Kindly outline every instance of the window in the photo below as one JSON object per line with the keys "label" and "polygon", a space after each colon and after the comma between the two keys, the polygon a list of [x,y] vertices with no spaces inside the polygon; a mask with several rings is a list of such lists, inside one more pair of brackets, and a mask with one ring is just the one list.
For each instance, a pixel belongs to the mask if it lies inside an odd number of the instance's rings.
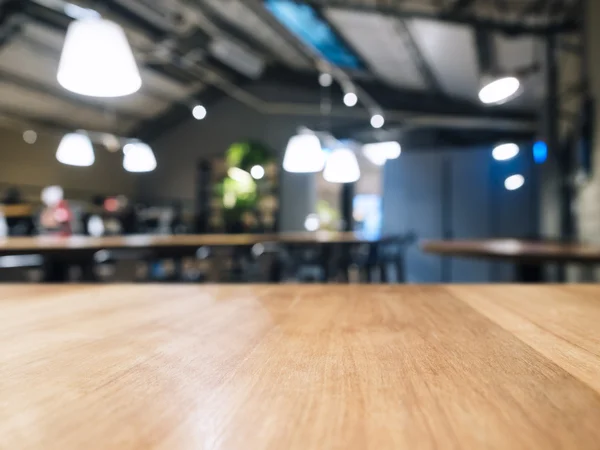
{"label": "window", "polygon": [[286,27],[306,44],[319,52],[326,60],[340,67],[354,69],[362,68],[358,57],[348,48],[336,34],[328,23],[309,5],[297,3],[293,0],[265,0],[266,8]]}

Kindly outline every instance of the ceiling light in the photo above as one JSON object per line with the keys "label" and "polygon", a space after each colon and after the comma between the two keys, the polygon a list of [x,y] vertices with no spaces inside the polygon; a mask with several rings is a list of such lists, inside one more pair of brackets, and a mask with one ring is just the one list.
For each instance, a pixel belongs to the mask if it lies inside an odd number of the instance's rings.
{"label": "ceiling light", "polygon": [[399,143],[394,141],[388,142],[372,143],[363,145],[362,151],[366,158],[374,164],[380,166],[384,165],[388,159],[395,159],[399,157],[401,153],[401,148]]}
{"label": "ceiling light", "polygon": [[349,92],[344,95],[343,100],[344,104],[349,107],[352,107],[356,105],[358,101],[358,98],[356,94],[352,92]]}
{"label": "ceiling light", "polygon": [[256,165],[251,168],[250,173],[253,178],[259,180],[257,179],[261,179],[264,177],[265,171],[263,167],[259,165]]}
{"label": "ceiling light", "polygon": [[233,41],[225,38],[221,36],[217,36],[212,39],[208,45],[208,49],[213,56],[221,62],[225,64],[249,78],[256,79],[261,76],[265,68],[265,61],[259,56]]}
{"label": "ceiling light", "polygon": [[517,156],[519,152],[519,148],[516,144],[512,143],[502,144],[497,146],[493,149],[492,154],[493,158],[498,161],[503,161],[511,159],[516,156]]}
{"label": "ceiling light", "polygon": [[380,128],[384,125],[385,121],[382,115],[380,114],[376,114],[371,117],[371,118],[370,122],[372,127],[375,128]]}
{"label": "ceiling light", "polygon": [[56,157],[59,162],[68,165],[84,167],[87,166],[91,166],[95,160],[94,150],[91,142],[88,136],[80,132],[75,133],[67,133],[62,139],[57,150]]}
{"label": "ceiling light", "polygon": [[197,120],[201,120],[205,118],[207,114],[207,111],[205,107],[201,105],[197,105],[193,107],[192,112],[193,117]]}
{"label": "ceiling light", "polygon": [[323,87],[328,87],[332,85],[333,80],[332,76],[328,73],[321,73],[319,77],[319,84]]}
{"label": "ceiling light", "polygon": [[504,184],[506,189],[512,191],[518,189],[524,185],[524,181],[525,181],[523,176],[519,174],[515,174],[506,178]]}
{"label": "ceiling light", "polygon": [[43,203],[47,206],[52,207],[56,206],[63,200],[64,196],[64,192],[61,186],[54,185],[50,186],[44,187],[41,193],[41,199]]}
{"label": "ceiling light", "polygon": [[124,155],[123,164],[124,169],[129,172],[141,173],[144,172],[151,172],[156,168],[157,164],[153,151],[149,145],[140,141],[136,141],[126,144],[123,150]]}
{"label": "ceiling light", "polygon": [[317,214],[312,213],[312,214],[307,215],[307,216],[304,223],[305,230],[313,232],[318,230],[320,226],[320,222],[319,218]]}
{"label": "ceiling light", "polygon": [[534,143],[532,150],[534,162],[537,164],[542,164],[547,160],[548,152],[547,144],[543,141],[538,141]]}
{"label": "ceiling light", "polygon": [[501,104],[515,97],[518,92],[520,87],[520,83],[518,79],[514,77],[503,77],[484,82],[479,94],[480,101],[485,104]]}
{"label": "ceiling light", "polygon": [[283,167],[285,171],[293,173],[312,173],[322,171],[325,165],[325,155],[322,150],[318,137],[312,134],[299,134],[290,139],[287,146],[283,162]]}
{"label": "ceiling light", "polygon": [[357,160],[354,152],[347,148],[338,148],[332,152],[327,159],[327,163],[323,172],[323,176],[326,181],[333,183],[349,183],[357,181],[360,177],[360,172]]}
{"label": "ceiling light", "polygon": [[23,140],[28,144],[33,144],[37,141],[37,137],[38,137],[36,132],[32,130],[26,130],[23,134]]}
{"label": "ceiling light", "polygon": [[99,18],[87,18],[73,21],[69,26],[62,51],[57,76],[58,82],[67,90],[83,95],[98,97],[118,97],[132,94],[140,89],[142,82],[132,51],[124,31],[119,25],[113,22]]}

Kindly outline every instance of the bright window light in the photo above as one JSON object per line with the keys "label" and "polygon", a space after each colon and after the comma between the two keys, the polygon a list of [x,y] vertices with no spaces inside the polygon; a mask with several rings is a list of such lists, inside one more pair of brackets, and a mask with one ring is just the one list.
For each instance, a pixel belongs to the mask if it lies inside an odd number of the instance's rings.
{"label": "bright window light", "polygon": [[65,89],[82,95],[98,97],[118,97],[133,94],[140,89],[142,82],[132,51],[124,31],[119,25],[113,22],[99,18],[87,18],[74,21],[69,25],[61,55],[57,76],[58,81]]}
{"label": "bright window light", "polygon": [[265,4],[268,10],[286,27],[308,46],[319,52],[325,59],[339,67],[355,69],[361,69],[361,64],[359,59],[338,37],[329,24],[318,15],[312,6],[292,0],[266,0]]}
{"label": "bright window light", "polygon": [[504,161],[509,160],[513,158],[518,155],[519,151],[519,147],[513,143],[502,144],[497,146],[493,149],[492,154],[493,158],[498,161]]}
{"label": "bright window light", "polygon": [[523,186],[525,181],[523,176],[519,174],[515,174],[506,178],[504,184],[506,189],[510,191],[516,190],[522,187]]}
{"label": "bright window light", "polygon": [[481,89],[479,93],[479,98],[482,103],[487,104],[501,104],[513,98],[517,93],[520,87],[520,83],[518,79],[514,77],[506,77],[497,79],[485,84]]}

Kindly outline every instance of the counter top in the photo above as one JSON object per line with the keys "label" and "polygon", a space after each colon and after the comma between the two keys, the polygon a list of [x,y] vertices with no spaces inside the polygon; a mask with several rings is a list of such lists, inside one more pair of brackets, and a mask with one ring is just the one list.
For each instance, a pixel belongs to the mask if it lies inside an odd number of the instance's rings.
{"label": "counter top", "polygon": [[422,250],[429,253],[451,256],[508,260],[515,262],[559,262],[600,263],[600,246],[591,244],[565,243],[549,241],[530,241],[514,239],[483,239],[481,240],[460,240],[424,241],[421,245]]}
{"label": "counter top", "polygon": [[293,286],[104,285],[88,286],[1,285],[0,300],[0,449],[151,449],[377,449],[597,449],[600,442],[600,286]]}
{"label": "counter top", "polygon": [[159,249],[170,248],[190,248],[195,249],[202,246],[249,246],[259,243],[304,244],[346,244],[376,242],[377,238],[351,232],[337,232],[320,231],[316,232],[299,232],[256,234],[207,234],[173,235],[136,235],[99,237],[81,236],[62,237],[58,236],[12,237],[0,238],[0,254],[36,253],[82,251]]}

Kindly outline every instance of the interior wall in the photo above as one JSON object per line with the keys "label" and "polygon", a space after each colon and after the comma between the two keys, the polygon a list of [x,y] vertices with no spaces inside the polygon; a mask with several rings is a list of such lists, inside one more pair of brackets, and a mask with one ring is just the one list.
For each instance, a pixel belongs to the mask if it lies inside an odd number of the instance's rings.
{"label": "interior wall", "polygon": [[61,185],[65,191],[67,198],[80,199],[91,199],[94,195],[103,194],[121,194],[131,196],[136,193],[136,183],[144,175],[128,173],[122,168],[122,152],[110,153],[102,147],[95,147],[96,162],[90,167],[74,167],[61,164],[54,158],[61,136],[39,133],[37,140],[34,144],[27,144],[22,137],[22,131],[9,128],[0,128],[0,192],[11,186],[18,187],[27,199],[38,201],[42,187],[55,184]]}
{"label": "interior wall", "polygon": [[[529,238],[537,234],[538,168],[534,166],[526,146],[521,146],[521,154],[509,161],[499,162],[492,159],[491,148],[471,149],[453,151],[438,149],[434,151],[405,152],[398,159],[386,163],[384,175],[383,210],[383,235],[415,233],[419,240],[436,239],[478,239],[495,237]],[[406,274],[409,282],[483,282],[512,280],[513,272],[511,265],[460,258],[443,258],[435,255],[423,253],[416,244],[408,248]],[[516,191],[507,191],[504,187],[504,180],[511,174],[522,174],[525,178],[525,185]]]}
{"label": "interior wall", "polygon": [[[231,98],[227,97],[207,107],[207,117],[201,121],[194,120],[190,115],[190,119],[169,131],[152,143],[157,158],[158,168],[140,184],[140,196],[149,201],[166,202],[178,199],[189,207],[193,207],[194,189],[197,174],[195,168],[198,161],[222,155],[233,142],[248,139],[259,140],[271,148],[278,156],[281,162],[289,138],[296,133],[299,127],[322,128],[323,120],[318,116],[282,115],[263,115],[254,109]],[[291,174],[280,171],[280,230],[285,231],[299,231],[304,229],[304,220],[307,214],[314,212],[316,199],[316,189],[313,175]],[[311,91],[304,91],[299,89],[282,91],[275,86],[256,86],[250,91],[262,98],[283,101],[303,102],[318,105],[319,98]],[[341,124],[333,119],[332,126]]]}
{"label": "interior wall", "polygon": [[[576,202],[574,210],[576,216],[577,230],[579,239],[585,242],[600,243],[600,99],[600,62],[597,57],[600,47],[600,2],[594,1],[588,1],[587,21],[587,60],[589,64],[589,76],[591,93],[595,103],[595,121],[593,125],[594,132],[593,141],[593,165],[591,178],[578,187]],[[581,273],[581,278],[588,281],[595,280],[600,280],[600,270],[596,270],[594,275],[592,270]]]}

